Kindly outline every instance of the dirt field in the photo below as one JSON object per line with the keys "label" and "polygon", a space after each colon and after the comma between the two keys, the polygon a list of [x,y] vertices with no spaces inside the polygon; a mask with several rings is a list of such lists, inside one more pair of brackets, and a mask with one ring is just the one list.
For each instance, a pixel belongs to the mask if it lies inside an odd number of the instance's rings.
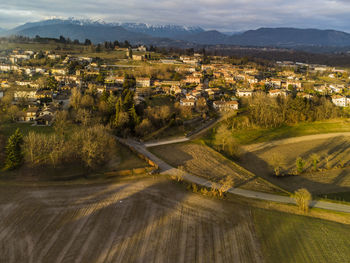
{"label": "dirt field", "polygon": [[183,187],[164,179],[147,178],[136,181],[125,181],[118,184],[111,184],[76,186],[40,186],[34,187],[0,186],[0,262],[34,262],[156,262],[263,262],[259,243],[255,234],[251,210],[236,204],[223,201],[210,199],[185,191]]}
{"label": "dirt field", "polygon": [[153,153],[160,157],[166,162],[174,167],[183,166],[186,171],[192,174],[210,179],[210,180],[217,181],[230,175],[234,180],[234,185],[237,187],[241,187],[247,189],[273,193],[277,192],[282,193],[279,189],[248,172],[209,147],[201,144],[185,143],[180,144],[166,145],[149,148]]}
{"label": "dirt field", "polygon": [[[293,191],[304,186],[315,194],[341,192],[350,191],[350,168],[336,168],[342,165],[347,167],[350,163],[350,138],[340,136],[333,138],[299,142],[280,145],[271,146],[252,152],[250,152],[242,156],[240,163],[247,169],[254,173],[259,175],[286,189]],[[277,155],[281,160],[282,166],[284,173],[293,173],[296,168],[295,162],[298,157],[302,157],[306,162],[305,168],[307,172],[301,175],[284,177],[277,179],[273,174],[273,160]],[[322,171],[314,171],[312,164],[312,155],[316,153],[319,157],[319,162],[316,167]],[[332,169],[326,169],[327,167]]]}

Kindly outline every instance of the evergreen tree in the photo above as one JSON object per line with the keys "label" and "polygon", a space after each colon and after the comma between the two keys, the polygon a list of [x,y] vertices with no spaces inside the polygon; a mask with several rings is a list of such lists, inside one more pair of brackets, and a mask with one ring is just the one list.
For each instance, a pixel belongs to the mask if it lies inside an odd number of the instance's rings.
{"label": "evergreen tree", "polygon": [[21,147],[23,143],[23,137],[19,130],[20,129],[17,129],[14,134],[9,137],[6,147],[6,152],[5,169],[7,170],[11,170],[16,168],[20,166],[22,162],[23,158]]}
{"label": "evergreen tree", "polygon": [[140,119],[136,112],[134,104],[130,109],[129,111],[130,123],[130,127],[133,131],[135,127],[140,123]]}
{"label": "evergreen tree", "polygon": [[123,98],[119,97],[115,106],[115,121],[114,121],[117,126],[118,126],[119,118],[120,114],[123,110],[123,104],[122,99]]}

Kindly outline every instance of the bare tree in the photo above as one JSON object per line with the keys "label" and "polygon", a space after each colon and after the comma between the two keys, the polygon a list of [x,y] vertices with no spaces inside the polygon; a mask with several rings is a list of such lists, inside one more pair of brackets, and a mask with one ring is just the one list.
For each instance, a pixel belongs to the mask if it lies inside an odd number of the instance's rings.
{"label": "bare tree", "polygon": [[294,198],[299,209],[303,212],[307,213],[309,209],[309,205],[312,198],[311,194],[310,193],[307,189],[303,188],[302,188],[294,192],[293,198]]}
{"label": "bare tree", "polygon": [[220,180],[220,187],[218,189],[220,197],[222,197],[224,193],[225,193],[230,189],[233,187],[234,187],[234,182],[232,177],[230,176],[226,176],[224,179]]}

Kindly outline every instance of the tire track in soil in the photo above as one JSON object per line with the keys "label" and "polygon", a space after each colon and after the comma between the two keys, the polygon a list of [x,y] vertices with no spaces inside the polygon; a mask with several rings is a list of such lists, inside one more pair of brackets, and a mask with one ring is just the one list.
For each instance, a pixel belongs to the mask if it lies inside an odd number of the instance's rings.
{"label": "tire track in soil", "polygon": [[144,233],[147,227],[145,224],[150,216],[149,202],[147,202],[147,200],[142,201],[145,203],[145,207],[143,215],[146,220],[138,220],[138,224],[135,225],[137,231],[133,231],[131,236],[129,240],[129,243],[126,250],[126,256],[124,256],[124,262],[136,262],[139,256],[137,253],[138,253],[138,246],[141,241],[144,237]]}
{"label": "tire track in soil", "polygon": [[129,221],[130,223],[137,212],[139,205],[136,201],[136,205],[133,200],[129,200],[127,201],[130,207],[131,204],[131,208],[129,208],[130,212],[127,216],[125,225],[127,225],[128,226],[124,228],[125,232],[120,235],[117,239],[117,243],[114,251],[111,262],[123,262],[122,259],[124,256],[126,247],[130,236],[135,227],[135,224],[128,224]]}
{"label": "tire track in soil", "polygon": [[150,242],[150,237],[152,236],[154,223],[156,215],[155,210],[155,206],[150,206],[149,211],[150,209],[150,216],[145,221],[145,225],[146,225],[143,235],[144,233],[144,238],[142,243],[140,243],[139,253],[139,257],[137,261],[139,263],[143,263],[145,258],[147,258],[148,245]]}
{"label": "tire track in soil", "polygon": [[117,207],[118,203],[114,203],[113,209],[120,209],[117,211],[121,213],[119,214],[118,212],[117,220],[115,221],[110,222],[110,229],[114,229],[110,232],[110,236],[109,238],[105,244],[101,254],[100,255],[95,262],[100,263],[105,262],[109,262],[108,259],[111,253],[113,244],[115,240],[119,233],[119,231],[122,225],[123,219],[128,216],[128,212],[130,212],[130,209],[128,209],[123,205]]}
{"label": "tire track in soil", "polygon": [[[45,242],[44,248],[41,252],[38,258],[38,262],[42,262],[44,257],[48,257],[53,254],[56,254],[52,252],[50,254],[50,250],[54,250],[59,251],[59,249],[55,246],[54,245],[59,238],[62,234],[62,228],[65,224],[66,225],[76,217],[81,210],[87,210],[87,208],[83,209],[69,210],[67,212],[63,213],[61,220],[57,221],[59,222],[51,227],[54,229],[48,233],[53,233],[53,235],[49,237],[48,235],[48,239],[49,238],[48,242]],[[67,232],[71,233],[70,231]]]}

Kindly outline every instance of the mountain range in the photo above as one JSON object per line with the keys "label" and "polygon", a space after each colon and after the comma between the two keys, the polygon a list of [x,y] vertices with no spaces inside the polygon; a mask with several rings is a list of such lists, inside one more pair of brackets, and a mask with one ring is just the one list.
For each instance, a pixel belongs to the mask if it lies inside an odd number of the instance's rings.
{"label": "mountain range", "polygon": [[197,45],[232,45],[243,46],[296,48],[305,47],[346,47],[350,46],[350,34],[344,32],[333,30],[308,29],[286,28],[261,28],[234,34],[227,34],[214,30],[207,31],[200,27],[189,27],[174,25],[160,25],[158,26],[141,23],[106,23],[102,21],[67,19],[51,19],[38,22],[30,22],[9,30],[0,30],[0,35],[4,36],[17,35],[32,37],[36,36],[56,38],[60,36],[68,37],[73,40],[85,41],[87,38],[96,43],[115,40],[122,41],[127,40],[134,44],[142,44],[164,46],[179,46],[183,47]]}

